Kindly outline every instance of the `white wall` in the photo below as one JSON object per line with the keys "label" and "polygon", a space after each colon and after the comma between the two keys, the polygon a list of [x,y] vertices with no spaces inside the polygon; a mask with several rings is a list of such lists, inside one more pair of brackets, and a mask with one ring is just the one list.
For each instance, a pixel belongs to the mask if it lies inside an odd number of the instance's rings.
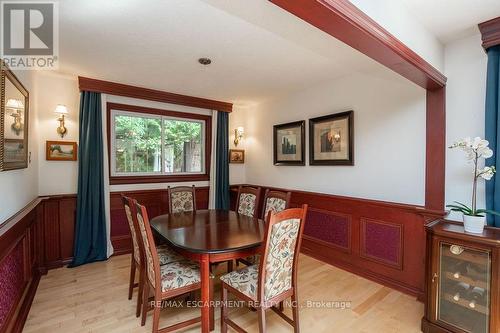
{"label": "white wall", "polygon": [[[39,146],[38,153],[40,157],[39,164],[39,195],[72,194],[76,193],[77,189],[78,161],[47,161],[45,152],[46,146],[46,141],[71,141],[78,142],[79,138],[79,129],[78,125],[79,111],[79,94],[77,77],[52,73],[52,72],[38,72],[35,79],[38,87],[38,94],[37,103],[39,111],[38,119],[40,128],[39,133]],[[65,119],[65,126],[68,130],[66,135],[62,138],[57,134],[56,129],[60,123],[57,121],[58,115],[53,112],[58,104],[63,104],[67,106],[69,112]]]}
{"label": "white wall", "polygon": [[37,92],[35,87],[33,71],[14,71],[14,73],[30,93],[29,128],[29,138],[28,149],[31,154],[31,162],[26,169],[14,170],[10,171],[0,172],[0,223],[1,223],[16,213],[34,199],[38,196],[38,161],[39,163],[37,133],[38,129],[37,122],[37,115],[38,109],[36,101]]}
{"label": "white wall", "polygon": [[[246,121],[248,154],[247,155],[246,178],[248,183],[259,184],[365,198],[421,205],[424,201],[425,139],[425,91],[390,71],[383,70],[383,72],[368,74],[355,74],[316,86],[279,100],[275,100],[261,105],[248,114]],[[272,158],[272,141],[273,125],[335,113],[354,109],[355,155],[355,166],[274,166]],[[306,130],[306,160],[308,160],[308,134]]]}
{"label": "white wall", "polygon": [[421,24],[403,4],[393,0],[349,0],[356,6],[414,51],[436,68],[442,71],[444,67],[444,53],[443,46],[436,37]]}
{"label": "white wall", "polygon": [[[461,138],[468,136],[472,137],[477,136],[484,137],[484,120],[486,84],[487,57],[481,45],[481,35],[476,35],[449,43],[445,48],[445,74],[448,79],[446,94],[447,109],[446,136],[448,145]],[[466,162],[464,154],[460,151],[448,149],[446,153],[446,202],[459,201],[470,204],[472,188],[472,166]],[[480,180],[478,195],[478,207],[484,207],[485,198],[484,187],[484,182]],[[453,214],[450,218],[461,219],[457,214]]]}
{"label": "white wall", "polygon": [[252,117],[251,111],[255,109],[256,105],[233,105],[233,112],[229,116],[229,149],[241,149],[245,150],[245,163],[241,164],[231,163],[229,166],[229,172],[230,184],[246,184],[246,166],[249,158],[248,143],[250,139],[248,133],[244,133],[244,138],[239,142],[237,146],[234,145],[234,137],[235,139],[234,130],[238,127],[244,127],[246,132],[247,117]]}

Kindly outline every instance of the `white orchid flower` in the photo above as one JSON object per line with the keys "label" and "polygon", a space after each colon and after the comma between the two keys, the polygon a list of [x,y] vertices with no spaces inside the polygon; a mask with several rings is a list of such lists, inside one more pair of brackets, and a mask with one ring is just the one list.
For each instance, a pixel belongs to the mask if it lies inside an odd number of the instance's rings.
{"label": "white orchid flower", "polygon": [[491,157],[493,156],[493,152],[490,148],[486,147],[482,148],[478,148],[477,153],[478,153],[478,157],[481,157],[486,159]]}
{"label": "white orchid flower", "polygon": [[484,167],[483,169],[479,170],[478,171],[477,176],[478,176],[486,180],[490,180],[496,172],[496,170],[494,166],[490,166],[492,167]]}

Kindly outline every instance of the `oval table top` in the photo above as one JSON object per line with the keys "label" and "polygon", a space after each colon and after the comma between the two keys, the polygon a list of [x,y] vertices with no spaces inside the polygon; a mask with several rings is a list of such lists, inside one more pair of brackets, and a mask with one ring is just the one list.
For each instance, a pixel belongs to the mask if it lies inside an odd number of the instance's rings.
{"label": "oval table top", "polygon": [[194,212],[175,213],[157,216],[150,221],[151,227],[161,236],[170,243],[175,246],[188,251],[198,253],[221,253],[252,248],[260,246],[263,240],[264,234],[264,221],[259,219],[239,214],[233,211],[219,210],[198,210]]}

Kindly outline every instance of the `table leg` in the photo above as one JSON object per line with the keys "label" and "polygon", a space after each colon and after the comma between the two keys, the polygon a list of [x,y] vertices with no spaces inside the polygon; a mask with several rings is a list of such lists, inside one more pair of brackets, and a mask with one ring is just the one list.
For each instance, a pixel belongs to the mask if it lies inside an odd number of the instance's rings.
{"label": "table leg", "polygon": [[209,308],[210,300],[210,269],[209,254],[202,254],[200,262],[201,278],[201,296],[202,304],[201,315],[202,333],[210,333],[210,306]]}

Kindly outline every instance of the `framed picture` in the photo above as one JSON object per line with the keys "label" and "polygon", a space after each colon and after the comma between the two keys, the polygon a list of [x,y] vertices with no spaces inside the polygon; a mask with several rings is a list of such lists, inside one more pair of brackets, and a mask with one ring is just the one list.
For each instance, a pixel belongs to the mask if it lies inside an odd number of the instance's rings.
{"label": "framed picture", "polygon": [[339,113],[315,118],[309,120],[309,165],[354,165],[354,126],[353,111]]}
{"label": "framed picture", "polygon": [[234,149],[230,149],[229,156],[229,162],[232,163],[238,163],[243,164],[245,159],[245,151],[243,150]]}
{"label": "framed picture", "polygon": [[273,129],[273,155],[274,165],[305,165],[305,121],[298,121],[284,124],[275,125]]}
{"label": "framed picture", "polygon": [[29,117],[29,93],[16,76],[12,73],[4,62],[0,58],[0,158],[0,171],[4,171],[18,169],[27,168],[29,163],[28,141]]}
{"label": "framed picture", "polygon": [[63,161],[77,161],[77,142],[53,141],[46,141],[46,160]]}

